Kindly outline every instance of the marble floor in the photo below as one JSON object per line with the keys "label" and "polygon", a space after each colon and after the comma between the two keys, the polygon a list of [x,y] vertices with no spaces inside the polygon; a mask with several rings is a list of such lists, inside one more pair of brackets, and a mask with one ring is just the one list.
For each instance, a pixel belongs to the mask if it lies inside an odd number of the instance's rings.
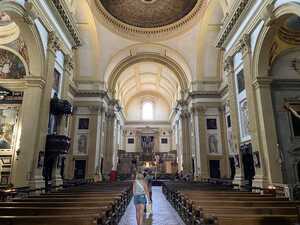
{"label": "marble floor", "polygon": [[[145,223],[145,225],[185,225],[185,224],[178,215],[177,213],[165,198],[162,192],[161,187],[153,187],[153,208],[152,223]],[[132,200],[126,211],[119,224],[120,225],[136,225],[135,216],[135,210],[134,205]]]}

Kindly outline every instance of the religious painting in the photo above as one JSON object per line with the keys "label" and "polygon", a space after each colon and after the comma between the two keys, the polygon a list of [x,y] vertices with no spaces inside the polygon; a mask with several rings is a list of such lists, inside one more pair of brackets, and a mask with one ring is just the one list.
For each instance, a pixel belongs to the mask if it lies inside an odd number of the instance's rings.
{"label": "religious painting", "polygon": [[26,74],[26,70],[24,65],[20,58],[16,55],[10,51],[3,49],[0,48],[0,79],[19,79],[23,78]]}
{"label": "religious painting", "polygon": [[218,138],[216,134],[210,134],[208,137],[209,153],[213,154],[217,154],[218,152]]}
{"label": "religious painting", "polygon": [[128,138],[128,144],[134,144],[134,138]]}
{"label": "religious painting", "polygon": [[1,183],[2,185],[6,185],[9,184],[9,177],[10,179],[9,173],[2,173],[1,176]]}
{"label": "religious painting", "polygon": [[79,121],[78,125],[78,129],[83,130],[88,130],[89,128],[89,118],[80,118]]}
{"label": "religious painting", "polygon": [[206,119],[207,127],[207,129],[217,129],[217,119]]}
{"label": "religious painting", "polygon": [[88,134],[80,134],[79,136],[78,134],[78,139],[77,146],[78,154],[82,155],[86,155],[87,154],[88,138]]}
{"label": "religious painting", "polygon": [[161,138],[161,144],[168,144],[168,139],[166,138]]}
{"label": "religious painting", "polygon": [[12,147],[12,142],[13,132],[15,124],[17,117],[17,110],[15,109],[0,109],[0,149],[11,149]]}

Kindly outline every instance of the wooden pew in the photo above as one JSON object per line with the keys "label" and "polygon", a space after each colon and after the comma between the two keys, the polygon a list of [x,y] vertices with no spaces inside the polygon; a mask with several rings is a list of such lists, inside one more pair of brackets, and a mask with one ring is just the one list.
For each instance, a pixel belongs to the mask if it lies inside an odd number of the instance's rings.
{"label": "wooden pew", "polygon": [[49,194],[45,194],[38,196],[34,196],[27,198],[19,198],[15,199],[11,202],[0,202],[0,224],[8,224],[13,225],[26,224],[37,224],[54,225],[62,224],[89,225],[93,224],[104,225],[113,225],[117,224],[125,210],[131,198],[131,186],[125,183],[120,184],[94,185],[88,185],[84,187],[80,187],[70,188],[66,190]]}
{"label": "wooden pew", "polygon": [[167,198],[175,208],[188,225],[200,224],[227,225],[294,225],[297,221],[298,216],[297,210],[297,206],[300,206],[300,202],[290,201],[286,198],[276,198],[274,194],[264,194],[238,191],[225,187],[218,187],[217,185],[205,184],[187,184],[169,183],[163,185],[163,191]]}
{"label": "wooden pew", "polygon": [[1,216],[0,219],[0,224],[3,225],[61,225],[97,225],[97,220],[98,214],[88,214],[86,215],[54,215],[48,216],[50,215],[44,216]]}

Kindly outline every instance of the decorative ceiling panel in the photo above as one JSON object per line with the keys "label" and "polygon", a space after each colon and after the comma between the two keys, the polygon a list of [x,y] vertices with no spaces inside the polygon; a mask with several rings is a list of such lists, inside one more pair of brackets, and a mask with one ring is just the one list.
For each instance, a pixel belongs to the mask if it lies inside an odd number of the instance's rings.
{"label": "decorative ceiling panel", "polygon": [[127,38],[146,41],[145,39],[157,41],[167,39],[183,32],[192,27],[195,23],[199,22],[200,17],[202,14],[203,10],[207,4],[208,0],[94,0],[97,4],[101,20],[110,29]]}
{"label": "decorative ceiling panel", "polygon": [[142,28],[154,28],[169,25],[181,19],[185,16],[196,6],[197,0],[100,0],[101,3],[108,12],[113,16],[124,23],[134,26]]}

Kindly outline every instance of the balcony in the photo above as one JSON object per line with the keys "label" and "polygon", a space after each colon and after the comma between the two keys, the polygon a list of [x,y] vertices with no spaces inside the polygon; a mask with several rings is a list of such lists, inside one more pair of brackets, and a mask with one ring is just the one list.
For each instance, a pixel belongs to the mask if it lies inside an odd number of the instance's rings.
{"label": "balcony", "polygon": [[67,154],[69,150],[71,141],[72,140],[68,137],[63,135],[59,135],[51,134],[52,135],[47,135],[46,144],[46,152],[52,153],[55,154]]}

